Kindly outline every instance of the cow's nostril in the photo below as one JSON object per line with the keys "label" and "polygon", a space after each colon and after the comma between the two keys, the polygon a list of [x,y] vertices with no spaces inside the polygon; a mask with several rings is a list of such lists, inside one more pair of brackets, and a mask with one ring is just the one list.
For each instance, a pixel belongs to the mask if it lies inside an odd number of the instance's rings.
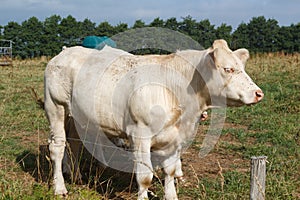
{"label": "cow's nostril", "polygon": [[264,95],[264,94],[261,90],[257,90],[255,93],[257,101],[261,101],[263,99]]}

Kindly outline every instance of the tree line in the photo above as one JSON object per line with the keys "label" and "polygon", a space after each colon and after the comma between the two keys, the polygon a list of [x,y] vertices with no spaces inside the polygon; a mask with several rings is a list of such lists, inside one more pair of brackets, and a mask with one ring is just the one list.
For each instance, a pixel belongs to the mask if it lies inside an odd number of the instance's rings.
{"label": "tree line", "polygon": [[131,29],[147,27],[157,27],[166,28],[183,33],[189,36],[200,44],[205,48],[209,47],[215,39],[222,38],[226,40],[231,48],[235,49],[243,47],[255,53],[260,52],[275,52],[280,51],[288,53],[300,52],[300,23],[287,26],[279,26],[278,22],[274,19],[267,19],[263,16],[253,17],[248,23],[242,22],[234,31],[232,26],[224,23],[217,27],[211,23],[208,19],[197,21],[190,16],[184,17],[179,21],[174,17],[164,20],[160,18],[156,18],[148,24],[141,20],[136,20],[131,28],[125,23],[120,23],[114,26],[106,21],[97,24],[88,19],[82,21],[78,21],[70,15],[64,18],[58,15],[53,15],[42,21],[35,17],[31,17],[20,24],[16,22],[8,22],[8,24],[0,27],[0,39],[12,40],[14,42],[13,51],[14,55],[23,58],[29,58],[43,56],[53,56],[61,51],[62,46],[69,46],[80,45],[84,37],[89,35],[106,36],[111,36]]}

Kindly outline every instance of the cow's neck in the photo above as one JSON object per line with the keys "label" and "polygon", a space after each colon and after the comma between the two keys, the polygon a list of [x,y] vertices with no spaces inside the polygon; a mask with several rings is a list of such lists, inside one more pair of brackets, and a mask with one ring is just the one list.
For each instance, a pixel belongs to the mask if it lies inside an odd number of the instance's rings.
{"label": "cow's neck", "polygon": [[189,62],[190,65],[186,66],[190,69],[189,70],[178,68],[179,71],[183,71],[181,72],[187,75],[185,76],[190,79],[190,85],[189,90],[193,90],[188,92],[190,93],[194,93],[197,95],[198,99],[200,112],[202,112],[206,110],[210,107],[211,103],[211,98],[210,98],[208,89],[206,84],[212,76],[211,71],[205,66],[208,65],[206,57],[207,55],[207,51],[205,50],[201,51],[191,50],[185,50],[187,51],[182,51],[175,53],[185,60]]}

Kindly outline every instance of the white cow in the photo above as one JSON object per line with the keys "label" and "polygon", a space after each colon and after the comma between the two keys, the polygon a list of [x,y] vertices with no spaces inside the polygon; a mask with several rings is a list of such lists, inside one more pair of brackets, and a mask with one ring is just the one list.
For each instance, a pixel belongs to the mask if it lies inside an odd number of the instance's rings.
{"label": "white cow", "polygon": [[202,51],[192,50],[179,51],[169,55],[157,55],[137,56],[107,46],[101,51],[78,47],[67,48],[49,62],[45,71],[45,110],[50,123],[51,131],[49,141],[50,156],[54,166],[54,188],[55,194],[63,195],[67,194],[62,173],[62,161],[64,154],[66,137],[64,124],[68,117],[72,116],[78,125],[85,133],[87,138],[93,138],[94,132],[101,132],[104,137],[111,138],[115,137],[128,139],[134,153],[135,172],[138,185],[138,199],[148,198],[147,193],[153,177],[153,168],[151,160],[153,153],[161,158],[161,165],[165,173],[165,199],[177,199],[174,181],[174,176],[182,176],[180,158],[180,151],[184,143],[193,138],[195,127],[201,114],[213,106],[238,106],[254,104],[262,100],[264,95],[262,91],[251,79],[246,73],[244,69],[249,53],[246,49],[230,50],[224,40],[216,40],[211,48]]}

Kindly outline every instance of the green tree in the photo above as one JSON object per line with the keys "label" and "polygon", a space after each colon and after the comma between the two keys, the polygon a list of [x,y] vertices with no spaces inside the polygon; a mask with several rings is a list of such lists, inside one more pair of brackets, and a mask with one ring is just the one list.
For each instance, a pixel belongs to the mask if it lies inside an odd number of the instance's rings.
{"label": "green tree", "polygon": [[21,37],[23,50],[25,51],[25,55],[22,55],[22,57],[29,57],[33,58],[34,57],[41,56],[43,47],[43,44],[41,43],[43,34],[44,34],[43,29],[43,23],[39,21],[36,17],[32,17],[22,23],[22,32]]}
{"label": "green tree", "polygon": [[[232,49],[235,49],[243,47],[248,49],[253,52],[285,51],[291,53],[300,51],[300,23],[287,26],[280,27],[275,19],[267,19],[263,16],[253,17],[249,23],[241,23],[233,33],[231,25],[222,24],[217,28],[207,19],[198,22],[190,16],[184,17],[180,22],[174,17],[170,18],[165,21],[158,17],[147,25],[141,20],[136,20],[133,26],[129,29],[127,24],[123,23],[113,26],[107,22],[102,22],[96,27],[95,23],[88,19],[77,22],[75,18],[70,15],[63,19],[57,15],[53,15],[40,22],[36,17],[32,17],[19,24],[15,22],[10,22],[6,25],[0,27],[0,38],[11,40],[14,42],[13,54],[24,58],[45,55],[52,56],[60,52],[63,45],[72,46],[80,44],[82,38],[88,35],[108,36],[110,37],[116,34],[130,29],[148,27],[164,27],[172,30],[179,31],[189,36],[206,48],[210,47],[214,40],[218,38],[222,38],[226,40]],[[162,45],[162,44],[181,43],[174,38],[168,38],[162,32],[160,37],[154,41],[148,41],[148,43]],[[154,50],[143,46],[141,53],[166,53],[160,49]],[[131,37],[124,37],[122,42],[127,44],[133,41]],[[145,41],[152,37],[143,35],[141,45]],[[188,46],[188,44],[178,46]]]}
{"label": "green tree", "polygon": [[96,27],[96,35],[101,36],[109,36],[109,37],[115,34],[116,33],[114,27],[110,24],[108,24],[110,23],[106,21],[101,23]]}
{"label": "green tree", "polygon": [[260,17],[255,17],[251,19],[248,25],[249,36],[248,34],[250,44],[249,45],[251,50],[255,52],[266,52],[275,51],[278,49],[276,48],[278,41],[278,36],[279,28],[278,23],[276,20],[272,19],[266,20],[264,16],[258,16]]}
{"label": "green tree", "polygon": [[96,29],[96,24],[90,20],[85,18],[83,22],[78,22],[79,26],[78,30],[80,33],[79,32],[79,37],[82,38],[89,35],[95,35]]}
{"label": "green tree", "polygon": [[22,38],[21,33],[22,35],[22,26],[16,22],[8,22],[8,24],[4,26],[3,35],[4,38],[8,40],[12,40],[14,43],[13,50],[13,54],[19,56],[26,55],[25,51],[23,51],[23,47]]}
{"label": "green tree", "polygon": [[293,52],[299,52],[300,50],[300,23],[299,23],[295,25],[293,24],[291,25],[292,39],[294,45],[293,46]]}
{"label": "green tree", "polygon": [[146,27],[145,22],[144,22],[141,20],[136,20],[132,28],[134,29],[137,28],[141,28]]}
{"label": "green tree", "polygon": [[295,26],[293,25],[289,26],[284,26],[280,27],[279,31],[278,44],[278,49],[279,51],[283,51],[288,53],[292,53],[294,50],[293,33],[292,26]]}
{"label": "green tree", "polygon": [[59,29],[61,18],[61,17],[57,15],[53,15],[47,18],[46,18],[43,24],[43,31],[44,33],[41,38],[41,42],[43,45],[42,54],[45,55],[49,56],[53,56],[58,53],[61,49],[63,45],[59,33],[60,32]]}
{"label": "green tree", "polygon": [[196,28],[198,31],[197,35],[198,34],[196,38],[199,43],[205,48],[207,48],[211,46],[215,39],[217,39],[216,35],[216,31],[214,27],[214,25],[212,25],[208,19],[204,19],[206,20],[203,20],[198,23],[197,24]]}
{"label": "green tree", "polygon": [[128,30],[128,25],[125,23],[120,23],[116,26],[115,26],[114,30],[115,28],[115,34],[118,33],[123,32],[127,30]]}
{"label": "green tree", "polygon": [[70,15],[65,18],[62,19],[60,24],[59,27],[59,34],[63,45],[68,46],[73,46],[78,44],[80,40],[81,34],[78,30],[80,26],[80,25],[75,18]]}
{"label": "green tree", "polygon": [[167,19],[165,23],[165,26],[164,27],[169,29],[177,31],[179,27],[179,23],[178,23],[176,18],[174,17]]}
{"label": "green tree", "polygon": [[194,39],[197,40],[197,38],[199,35],[199,33],[196,20],[194,19],[189,15],[188,16],[183,18],[183,21],[179,23],[179,31],[183,33],[188,35]]}
{"label": "green tree", "polygon": [[4,27],[0,25],[0,39],[2,39],[2,34],[3,36],[2,30]]}
{"label": "green tree", "polygon": [[249,34],[248,25],[245,23],[241,23],[238,27],[234,32],[232,35],[232,38],[231,45],[230,45],[232,49],[245,48],[249,49],[250,47]]}
{"label": "green tree", "polygon": [[266,22],[265,36],[265,40],[266,44],[265,43],[264,51],[269,52],[275,52],[279,50],[279,32],[280,28],[277,21],[274,19],[268,19]]}
{"label": "green tree", "polygon": [[223,23],[218,27],[217,26],[216,33],[216,38],[218,39],[222,39],[226,40],[228,44],[231,44],[232,34],[231,36],[232,28],[230,25],[227,25]]}
{"label": "green tree", "polygon": [[158,17],[159,18],[155,18],[149,25],[151,27],[164,27],[164,21]]}
{"label": "green tree", "polygon": [[249,40],[249,46],[252,51],[257,52],[262,52],[264,48],[266,43],[265,40],[266,39],[265,36],[264,32],[266,28],[266,21],[265,17],[261,16],[259,17],[255,17],[251,19],[247,26],[249,35],[248,34]]}

